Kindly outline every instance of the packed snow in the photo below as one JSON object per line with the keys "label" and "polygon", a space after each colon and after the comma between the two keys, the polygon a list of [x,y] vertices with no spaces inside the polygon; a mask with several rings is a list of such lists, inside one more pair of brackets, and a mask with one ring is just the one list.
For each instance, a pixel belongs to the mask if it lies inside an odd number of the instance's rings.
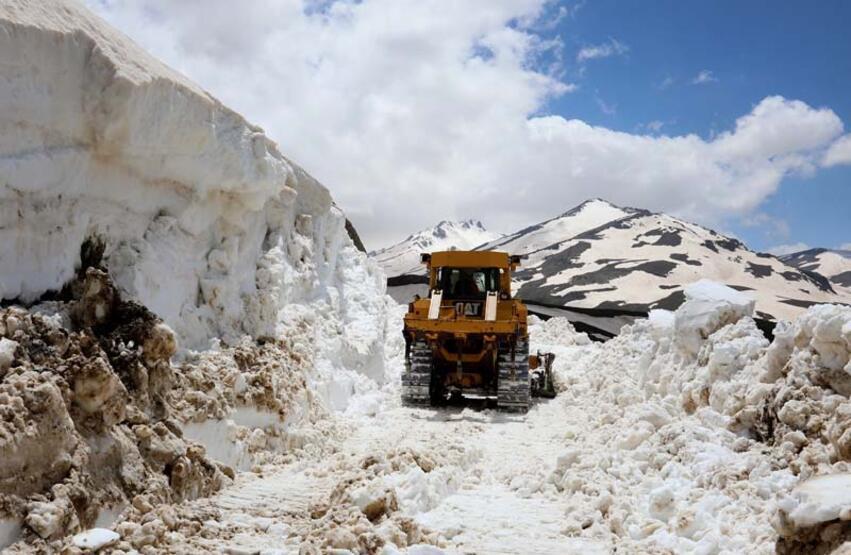
{"label": "packed snow", "polygon": [[[176,332],[183,347],[206,348],[213,337],[236,343],[242,335],[275,336],[288,305],[308,302],[331,287],[343,291],[349,278],[380,281],[370,265],[361,259],[362,276],[338,268],[348,260],[357,260],[345,230],[345,218],[326,189],[284,156],[262,132],[175,71],[169,69],[72,0],[41,2],[14,0],[0,5],[0,130],[0,222],[0,298],[29,302],[68,283],[80,264],[80,248],[89,237],[105,241],[105,262],[119,288],[160,316]],[[354,303],[343,301],[339,307],[342,314]],[[374,297],[380,296],[380,284],[375,285]]]}
{"label": "packed snow", "polygon": [[810,526],[821,523],[840,519],[845,520],[851,520],[851,474],[844,473],[816,476],[801,483],[792,490],[793,502],[785,504],[789,519],[798,526]]}

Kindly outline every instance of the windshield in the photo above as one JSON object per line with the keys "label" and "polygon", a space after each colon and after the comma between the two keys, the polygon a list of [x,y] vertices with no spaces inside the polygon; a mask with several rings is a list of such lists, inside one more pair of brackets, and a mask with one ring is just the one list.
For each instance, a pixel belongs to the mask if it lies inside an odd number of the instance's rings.
{"label": "windshield", "polygon": [[443,290],[443,299],[484,299],[487,291],[499,291],[500,268],[438,268],[438,283],[437,288]]}

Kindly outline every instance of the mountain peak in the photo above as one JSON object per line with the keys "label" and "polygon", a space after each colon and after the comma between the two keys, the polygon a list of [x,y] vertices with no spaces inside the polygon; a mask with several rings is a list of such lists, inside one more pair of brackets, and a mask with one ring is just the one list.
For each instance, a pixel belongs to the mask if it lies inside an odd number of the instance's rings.
{"label": "mountain peak", "polygon": [[499,238],[501,234],[488,231],[481,221],[475,219],[457,220],[442,220],[432,227],[423,229],[409,236],[404,240],[391,246],[369,254],[383,267],[388,277],[421,272],[422,268],[420,261],[420,253],[447,250],[468,250]]}
{"label": "mountain peak", "polygon": [[573,213],[579,211],[588,207],[597,205],[610,207],[617,208],[622,208],[604,199],[597,197],[587,199],[569,210],[565,213]]}
{"label": "mountain peak", "polygon": [[651,214],[651,212],[646,210],[629,207],[620,206],[602,198],[596,197],[586,200],[560,215],[559,217],[570,217],[585,212],[596,211],[610,213],[619,212],[623,215],[638,214]]}
{"label": "mountain peak", "polygon": [[454,233],[463,233],[467,231],[487,233],[487,231],[484,226],[480,221],[471,219],[457,221],[443,220],[433,227],[425,229],[414,235],[431,236],[441,238],[445,238]]}
{"label": "mountain peak", "polygon": [[442,220],[433,228],[428,229],[453,227],[467,229],[475,228],[485,230],[484,226],[481,221],[473,219],[468,219],[464,220]]}

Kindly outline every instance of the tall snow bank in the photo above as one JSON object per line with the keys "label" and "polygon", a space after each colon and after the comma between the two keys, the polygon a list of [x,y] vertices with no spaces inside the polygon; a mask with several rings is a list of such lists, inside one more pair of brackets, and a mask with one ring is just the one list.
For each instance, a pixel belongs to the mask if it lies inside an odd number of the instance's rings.
{"label": "tall snow bank", "polygon": [[[10,0],[0,5],[0,300],[26,306],[0,310],[0,408],[9,413],[0,432],[0,549],[23,533],[26,541],[58,542],[61,536],[95,524],[111,503],[147,514],[154,505],[210,494],[237,468],[310,439],[296,437],[292,427],[321,417],[327,409],[344,409],[355,392],[385,382],[384,348],[389,302],[380,269],[351,243],[344,216],[323,186],[283,156],[261,130],[158,61],[73,0]],[[178,347],[182,350],[179,368],[168,360]]]}
{"label": "tall snow bank", "polygon": [[80,264],[80,247],[87,238],[98,237],[105,242],[105,263],[121,291],[158,314],[176,331],[183,347],[204,348],[214,336],[233,344],[245,333],[254,337],[279,333],[280,315],[288,305],[306,303],[351,289],[358,293],[333,307],[344,324],[352,324],[351,343],[340,348],[360,354],[376,348],[375,337],[361,330],[377,327],[383,279],[346,236],[344,215],[333,205],[329,191],[279,153],[275,144],[258,128],[164,65],[74,1],[35,2],[12,0],[0,6],[0,210],[0,298],[30,302],[70,281]]}
{"label": "tall snow bank", "polygon": [[819,552],[851,538],[851,499],[846,488],[851,462],[851,307],[824,305],[812,307],[794,321],[779,323],[770,344],[750,317],[754,306],[746,296],[719,285],[703,282],[687,289],[687,301],[674,313],[656,312],[651,318],[625,327],[620,335],[606,343],[577,348],[577,334],[564,323],[553,320],[531,326],[532,333],[556,348],[555,372],[560,404],[589,420],[588,428],[568,430],[565,438],[583,437],[583,442],[567,441],[564,454],[554,464],[552,482],[570,498],[574,508],[563,523],[571,535],[607,539],[626,551],[719,552],[774,552],[776,542],[779,552]]}

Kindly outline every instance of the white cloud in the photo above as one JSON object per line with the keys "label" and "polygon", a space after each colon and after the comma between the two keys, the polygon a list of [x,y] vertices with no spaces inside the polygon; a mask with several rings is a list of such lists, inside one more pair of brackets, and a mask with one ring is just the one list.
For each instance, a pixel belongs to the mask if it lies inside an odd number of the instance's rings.
{"label": "white cloud", "polygon": [[590,60],[604,58],[627,53],[630,47],[612,38],[609,41],[598,45],[591,45],[581,48],[576,57],[577,62],[582,63]]}
{"label": "white cloud", "polygon": [[709,70],[704,69],[699,72],[691,81],[692,84],[705,84],[714,82],[718,82],[717,78],[713,76],[713,73]]}
{"label": "white cloud", "polygon": [[841,250],[847,250],[851,251],[851,242],[850,242],[840,245],[839,248]]}
{"label": "white cloud", "polygon": [[799,243],[777,245],[769,248],[765,251],[776,256],[780,256],[802,251],[810,248],[808,244],[801,242],[797,242]]}
{"label": "white cloud", "polygon": [[494,230],[509,231],[560,213],[585,199],[601,196],[617,203],[670,212],[709,225],[754,211],[788,174],[814,170],[832,141],[842,133],[842,121],[830,110],[775,96],[762,100],[730,130],[707,140],[696,135],[656,136],[624,133],[556,115],[543,115],[548,100],[569,90],[550,68],[541,70],[540,55],[560,47],[532,30],[545,0],[472,0],[465,2],[398,0],[330,1],[304,4],[297,1],[163,0],[89,0],[93,7],[159,57],[186,74],[229,105],[266,129],[286,153],[329,187],[339,205],[349,214],[369,247],[379,247],[442,219],[477,217]]}
{"label": "white cloud", "polygon": [[839,165],[851,164],[851,134],[848,134],[835,141],[826,152],[822,160],[822,166],[829,167]]}

